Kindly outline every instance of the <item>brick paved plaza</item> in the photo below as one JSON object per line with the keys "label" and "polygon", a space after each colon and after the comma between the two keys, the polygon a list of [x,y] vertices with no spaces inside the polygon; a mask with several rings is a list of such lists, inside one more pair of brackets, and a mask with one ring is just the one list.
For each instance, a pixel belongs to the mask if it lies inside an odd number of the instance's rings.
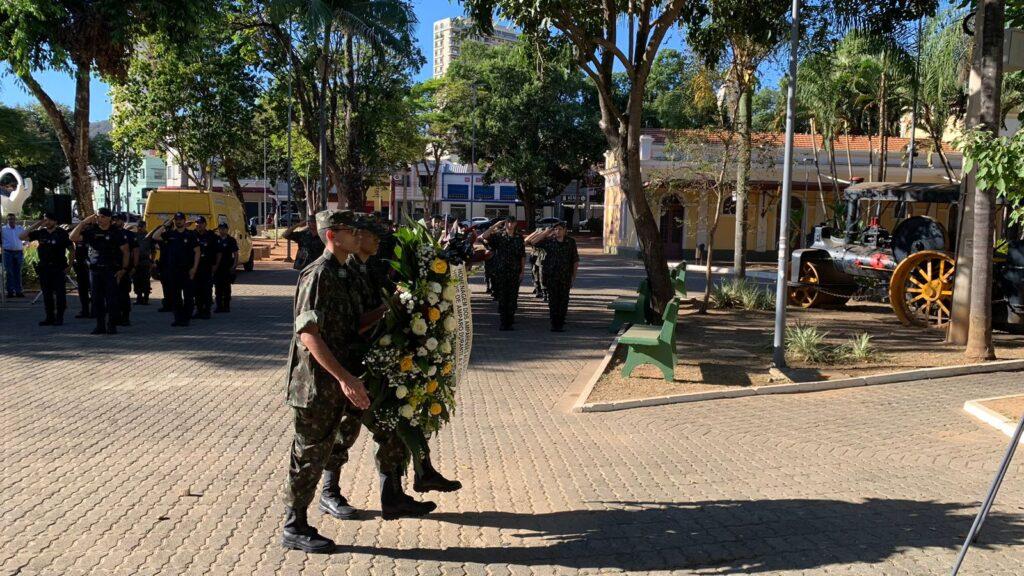
{"label": "brick paved plaza", "polygon": [[[436,497],[438,512],[423,520],[381,521],[370,445],[362,437],[342,481],[353,504],[367,511],[360,521],[336,521],[311,510],[311,521],[342,546],[331,557],[285,552],[278,543],[282,509],[280,492],[291,434],[282,381],[295,272],[276,266],[241,275],[232,314],[177,330],[155,306],[135,309],[134,325],[115,337],[91,337],[89,322],[76,319],[61,329],[39,328],[40,309],[18,300],[0,314],[0,462],[0,574],[542,574],[674,572],[684,574],[946,574],[1006,444],[1006,438],[974,421],[960,409],[964,400],[1021,391],[1024,376],[999,374],[800,395],[757,397],[591,415],[566,414],[559,407],[572,380],[609,342],[604,302],[636,283],[640,270],[620,260],[585,253],[566,334],[547,332],[546,308],[524,292],[517,332],[497,332],[494,304],[480,296],[476,301],[476,336],[472,367],[457,416],[434,443],[438,468],[464,481],[463,491]],[[1015,465],[963,575],[1008,575],[1024,573],[1024,469]]]}

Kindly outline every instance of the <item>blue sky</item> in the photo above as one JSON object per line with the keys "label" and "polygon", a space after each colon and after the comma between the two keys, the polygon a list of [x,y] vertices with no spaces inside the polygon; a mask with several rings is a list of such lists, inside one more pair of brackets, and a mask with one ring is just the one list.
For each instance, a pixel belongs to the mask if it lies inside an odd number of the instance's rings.
{"label": "blue sky", "polygon": [[[421,69],[416,79],[420,81],[431,76],[433,62],[432,49],[432,27],[434,21],[448,17],[463,15],[463,9],[458,3],[444,0],[415,0],[415,11],[419,20],[417,38],[421,50],[427,60],[427,64]],[[38,72],[36,76],[44,88],[57,102],[72,106],[74,97],[74,83],[72,78],[68,75],[52,71]],[[37,102],[9,73],[9,68],[4,64],[0,64],[0,104],[10,106],[31,105]],[[111,105],[107,95],[108,89],[107,85],[95,77],[92,82],[90,114],[90,121],[106,120],[110,115]],[[669,47],[681,48],[682,41],[679,33],[675,32],[666,39],[664,46]]]}

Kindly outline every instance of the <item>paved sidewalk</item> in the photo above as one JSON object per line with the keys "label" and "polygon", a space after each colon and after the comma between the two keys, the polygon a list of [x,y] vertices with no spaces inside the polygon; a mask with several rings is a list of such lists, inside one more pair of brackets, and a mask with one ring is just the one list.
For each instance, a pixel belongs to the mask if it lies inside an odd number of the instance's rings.
{"label": "paved sidewalk", "polygon": [[[77,320],[60,329],[36,327],[41,311],[20,300],[0,312],[0,463],[0,574],[553,574],[602,573],[923,575],[946,573],[1005,447],[1006,437],[972,420],[961,409],[964,400],[1020,392],[1024,376],[1000,374],[801,395],[740,399],[590,415],[566,414],[556,409],[571,380],[607,346],[605,301],[635,286],[640,271],[614,258],[587,253],[565,335],[547,332],[546,310],[524,290],[517,332],[498,332],[494,304],[482,296],[475,300],[476,339],[471,373],[453,423],[433,442],[438,467],[466,483],[462,492],[436,497],[440,510],[426,519],[383,522],[378,515],[376,476],[368,442],[361,438],[343,478],[350,501],[369,512],[365,520],[340,522],[310,511],[312,522],[343,546],[332,557],[287,553],[279,547],[280,492],[291,433],[281,382],[295,272],[278,267],[241,275],[232,314],[177,330],[154,307],[137,309],[132,326],[116,337],[90,337],[88,322]],[[1024,469],[1015,465],[963,575],[1019,575],[1024,561]]]}

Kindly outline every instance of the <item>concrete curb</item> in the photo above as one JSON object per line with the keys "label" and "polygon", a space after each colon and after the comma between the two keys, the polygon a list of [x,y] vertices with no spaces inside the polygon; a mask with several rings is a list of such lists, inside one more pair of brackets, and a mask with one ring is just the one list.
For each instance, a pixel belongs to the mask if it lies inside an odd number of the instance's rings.
{"label": "concrete curb", "polygon": [[795,382],[755,387],[737,388],[635,399],[603,402],[586,402],[587,398],[609,363],[618,343],[617,337],[599,367],[589,378],[589,384],[583,391],[573,407],[573,412],[605,412],[644,407],[761,395],[802,393],[860,387],[986,373],[1024,370],[1024,360],[1009,360],[957,366],[937,367],[843,379],[806,382]]}
{"label": "concrete curb", "polygon": [[[1019,396],[1021,395],[1009,395],[1003,396],[986,398],[974,400],[969,400],[964,403],[963,409],[969,414],[986,424],[995,428],[1008,437],[1012,437],[1015,431],[1016,423],[996,411],[986,407],[982,403],[984,402]],[[1024,443],[1023,438],[1020,443]]]}
{"label": "concrete curb", "polygon": [[[777,280],[777,272],[772,271],[752,270],[747,269],[746,277],[764,280]],[[716,275],[735,275],[735,268],[730,266],[711,266],[712,273]],[[688,273],[697,273],[704,274],[707,268],[705,265],[693,264],[687,264],[686,269]],[[675,267],[680,262],[669,262],[670,269]]]}
{"label": "concrete curb", "polygon": [[597,382],[604,373],[611,361],[618,346],[618,339],[625,330],[625,328],[621,328],[610,346],[601,360],[598,360],[591,372],[585,369],[580,372],[574,380],[571,389],[575,388],[582,383],[582,389],[572,406],[570,411],[578,413],[587,411],[582,408]]}

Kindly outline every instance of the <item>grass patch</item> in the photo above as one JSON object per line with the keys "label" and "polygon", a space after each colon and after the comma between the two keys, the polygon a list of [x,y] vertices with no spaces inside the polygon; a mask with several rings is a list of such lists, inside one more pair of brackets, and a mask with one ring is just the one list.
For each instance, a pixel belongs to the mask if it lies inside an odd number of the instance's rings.
{"label": "grass patch", "polygon": [[713,286],[709,301],[714,309],[740,309],[748,311],[762,310],[773,310],[775,306],[775,293],[770,289],[751,282],[745,279],[730,279],[724,280]]}

